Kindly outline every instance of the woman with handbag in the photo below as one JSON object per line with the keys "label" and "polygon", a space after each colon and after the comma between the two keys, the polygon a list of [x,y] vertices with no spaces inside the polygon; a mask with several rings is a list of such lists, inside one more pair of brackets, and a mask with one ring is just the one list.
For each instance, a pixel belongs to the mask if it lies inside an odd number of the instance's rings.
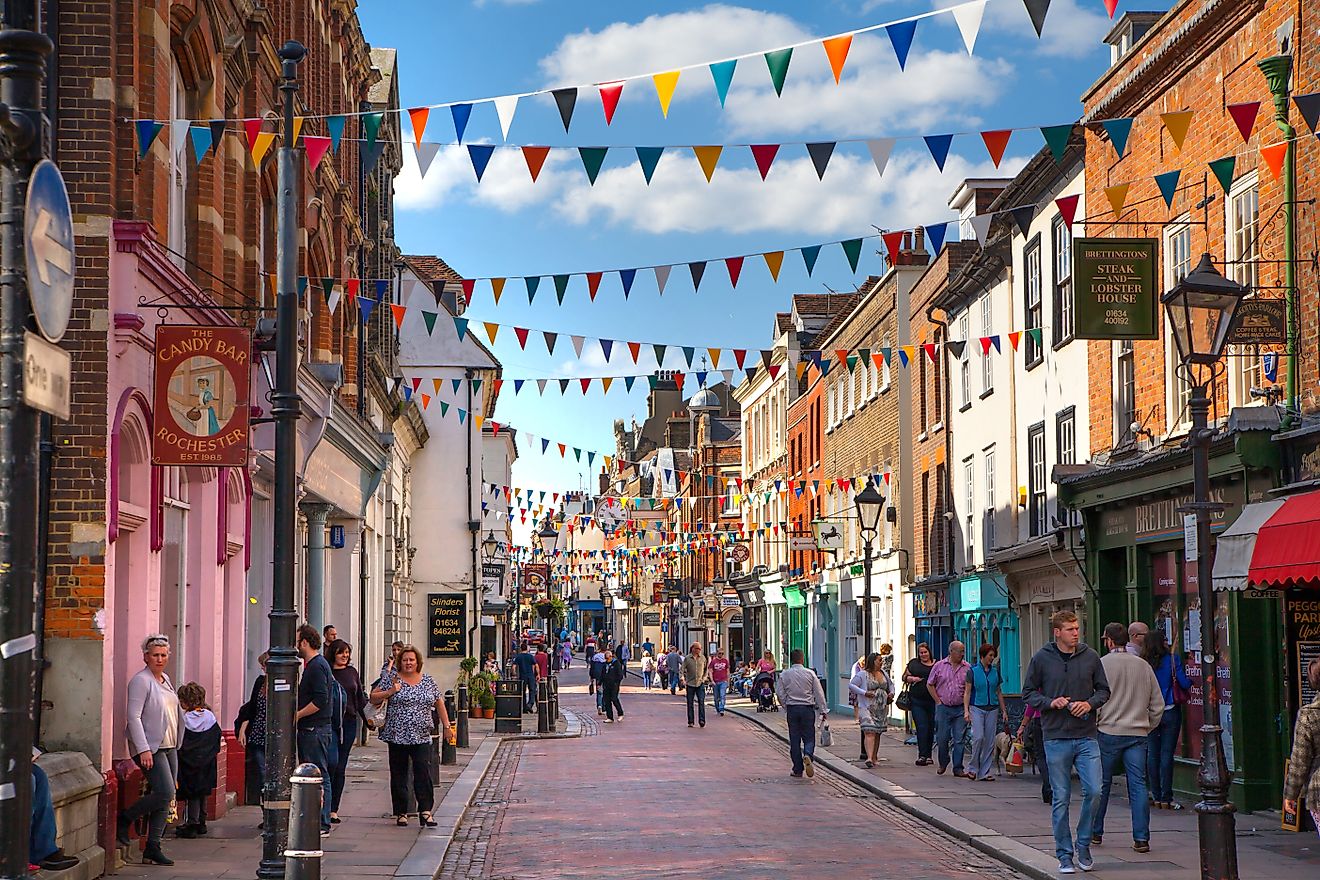
{"label": "woman with handbag", "polygon": [[344,789],[346,769],[351,751],[357,741],[359,724],[366,725],[368,720],[365,711],[367,701],[359,673],[351,664],[352,649],[348,642],[337,638],[325,647],[325,655],[330,662],[333,677],[343,690],[346,698],[336,762],[331,768],[331,824],[339,824],[338,811]]}
{"label": "woman with handbag", "polygon": [[889,706],[894,689],[891,679],[884,673],[882,656],[876,652],[867,655],[860,669],[849,682],[849,691],[857,697],[860,724],[867,753],[864,766],[871,769],[878,760],[878,751],[881,734],[889,727]]}
{"label": "woman with handbag", "polygon": [[925,642],[917,644],[917,655],[907,665],[903,678],[917,735],[918,757],[915,762],[916,766],[927,766],[933,763],[932,757],[935,726],[935,704],[926,683],[934,664],[933,655]]}
{"label": "woman with handbag", "polygon": [[1177,742],[1182,723],[1182,707],[1187,701],[1191,685],[1185,671],[1183,658],[1170,650],[1162,628],[1157,627],[1146,635],[1142,656],[1155,672],[1165,703],[1165,708],[1160,725],[1148,735],[1147,774],[1151,797],[1156,808],[1178,810],[1184,808],[1173,800],[1173,766]]}
{"label": "woman with handbag", "polygon": [[[1285,813],[1298,814],[1300,799],[1312,815],[1318,830],[1320,830],[1320,695],[1299,710],[1295,724],[1293,745],[1283,792]],[[1310,661],[1307,671],[1308,682],[1313,690],[1320,691],[1320,659]]]}
{"label": "woman with handbag", "polygon": [[391,794],[395,825],[407,827],[407,778],[410,769],[419,822],[422,827],[436,827],[438,823],[433,818],[434,790],[428,757],[434,723],[432,715],[438,713],[442,736],[450,737],[450,723],[441,689],[431,677],[422,672],[422,656],[417,648],[407,645],[399,652],[397,665],[371,694],[372,703],[379,704],[387,700],[391,703],[379,738],[388,744]]}

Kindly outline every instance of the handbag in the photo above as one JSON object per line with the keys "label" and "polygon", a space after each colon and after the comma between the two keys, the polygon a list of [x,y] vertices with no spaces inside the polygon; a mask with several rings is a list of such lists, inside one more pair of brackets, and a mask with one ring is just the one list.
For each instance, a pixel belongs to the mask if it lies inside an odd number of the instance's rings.
{"label": "handbag", "polygon": [[898,696],[895,701],[895,705],[898,710],[906,712],[911,710],[912,700],[910,690],[911,685],[906,685]]}
{"label": "handbag", "polygon": [[1175,664],[1174,655],[1169,655],[1170,668],[1171,688],[1174,705],[1179,706],[1185,705],[1189,702],[1190,696],[1188,690],[1183,688],[1178,681],[1177,670]]}
{"label": "handbag", "polygon": [[1024,746],[1021,740],[1015,738],[1012,742],[1007,760],[1005,762],[1005,770],[1011,774],[1017,774],[1022,772],[1024,767]]}
{"label": "handbag", "polygon": [[828,722],[822,722],[820,733],[818,737],[818,744],[824,748],[828,748],[832,746],[832,734]]}

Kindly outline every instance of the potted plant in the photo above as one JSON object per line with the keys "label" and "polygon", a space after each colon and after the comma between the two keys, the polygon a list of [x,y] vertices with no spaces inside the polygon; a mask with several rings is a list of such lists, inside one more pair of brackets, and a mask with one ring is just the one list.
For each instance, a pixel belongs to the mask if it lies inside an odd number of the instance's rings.
{"label": "potted plant", "polygon": [[482,711],[484,708],[484,697],[491,694],[491,686],[488,678],[485,673],[476,673],[471,677],[469,698],[470,704],[470,712],[473,717],[485,717]]}
{"label": "potted plant", "polygon": [[495,697],[493,692],[488,688],[479,696],[479,706],[483,713],[483,717],[490,719],[495,717]]}
{"label": "potted plant", "polygon": [[476,670],[480,662],[477,657],[470,656],[463,659],[460,663],[460,672],[456,682],[456,686],[460,686],[466,684],[470,685],[474,671]]}

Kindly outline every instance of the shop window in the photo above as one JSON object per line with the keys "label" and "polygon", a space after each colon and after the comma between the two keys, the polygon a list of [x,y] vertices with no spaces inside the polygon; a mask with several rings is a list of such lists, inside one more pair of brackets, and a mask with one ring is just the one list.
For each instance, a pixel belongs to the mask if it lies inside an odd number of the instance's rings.
{"label": "shop window", "polygon": [[[1171,330],[1166,319],[1164,333],[1166,385],[1168,389],[1166,427],[1171,433],[1176,429],[1187,424],[1190,418],[1188,407],[1190,396],[1190,384],[1177,368],[1179,361]],[[1165,290],[1169,290],[1187,276],[1191,270],[1191,233],[1188,216],[1184,215],[1166,229],[1164,239],[1164,272]]]}
{"label": "shop window", "polygon": [[1114,442],[1116,446],[1135,441],[1135,437],[1132,430],[1132,425],[1137,422],[1135,377],[1135,357],[1133,341],[1128,338],[1115,342],[1114,358],[1115,364],[1113,407],[1114,407]]}
{"label": "shop window", "polygon": [[974,525],[975,511],[974,490],[975,470],[974,457],[970,456],[963,461],[964,489],[964,512],[966,548],[965,565],[970,566],[975,563],[975,530]]}
{"label": "shop window", "polygon": [[[1056,415],[1056,463],[1067,465],[1076,463],[1076,420],[1075,407],[1070,406]],[[1076,525],[1078,521],[1078,515],[1076,511],[1058,511],[1058,519],[1065,522],[1069,525]]]}
{"label": "shop window", "polygon": [[1060,216],[1055,216],[1052,225],[1052,234],[1054,277],[1053,320],[1053,345],[1059,347],[1067,343],[1073,337],[1075,326],[1072,284],[1072,233]]}
{"label": "shop window", "polygon": [[[1041,240],[1038,234],[1027,247],[1024,258],[1025,268],[1025,331],[1043,327],[1043,286],[1041,258]],[[1025,364],[1028,369],[1040,363],[1043,358],[1043,345],[1036,342],[1036,337],[1027,332],[1024,339],[1025,351]]]}
{"label": "shop window", "polygon": [[1047,530],[1047,508],[1045,488],[1046,480],[1045,435],[1044,422],[1031,426],[1028,432],[1028,502],[1029,536],[1036,537],[1044,534]]}
{"label": "shop window", "polygon": [[993,444],[984,451],[984,485],[985,491],[984,500],[982,545],[988,552],[997,546],[996,524],[995,473],[995,448]]}
{"label": "shop window", "polygon": [[[1248,288],[1250,296],[1254,294],[1259,281],[1258,207],[1258,189],[1255,171],[1234,182],[1226,200],[1225,276]],[[1260,346],[1230,346],[1228,353],[1230,406],[1245,406],[1265,402],[1254,400],[1250,394],[1250,388],[1265,385]]]}

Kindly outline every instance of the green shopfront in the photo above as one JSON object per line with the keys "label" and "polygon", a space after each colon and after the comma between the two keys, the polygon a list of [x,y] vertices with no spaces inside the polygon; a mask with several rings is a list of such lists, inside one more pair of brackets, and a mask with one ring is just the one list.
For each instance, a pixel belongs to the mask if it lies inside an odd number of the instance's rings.
{"label": "green shopfront", "polygon": [[1009,607],[1009,592],[1001,574],[989,570],[965,576],[956,582],[952,588],[957,590],[960,597],[952,614],[955,638],[965,644],[969,658],[977,658],[981,644],[992,644],[998,651],[1004,694],[1017,695],[1021,690],[1019,629],[1017,612]]}
{"label": "green shopfront", "polygon": [[[1196,560],[1186,561],[1182,505],[1190,502],[1192,480],[1189,453],[1172,446],[1107,466],[1059,477],[1059,499],[1083,515],[1086,535],[1085,566],[1088,588],[1085,636],[1094,648],[1105,623],[1143,621],[1162,632],[1176,651],[1183,653],[1192,687],[1184,712],[1175,773],[1175,790],[1187,804],[1194,800],[1204,704],[1201,668],[1201,614],[1215,615],[1219,662],[1216,685],[1227,760],[1234,776],[1231,798],[1243,810],[1278,809],[1287,742],[1282,730],[1283,699],[1281,610],[1277,599],[1241,593],[1216,592],[1215,607],[1207,611],[1199,606]],[[1267,498],[1278,474],[1278,455],[1267,430],[1245,430],[1218,436],[1210,449],[1211,500],[1225,506],[1212,520],[1212,535],[1218,536],[1235,520],[1246,504]]]}

